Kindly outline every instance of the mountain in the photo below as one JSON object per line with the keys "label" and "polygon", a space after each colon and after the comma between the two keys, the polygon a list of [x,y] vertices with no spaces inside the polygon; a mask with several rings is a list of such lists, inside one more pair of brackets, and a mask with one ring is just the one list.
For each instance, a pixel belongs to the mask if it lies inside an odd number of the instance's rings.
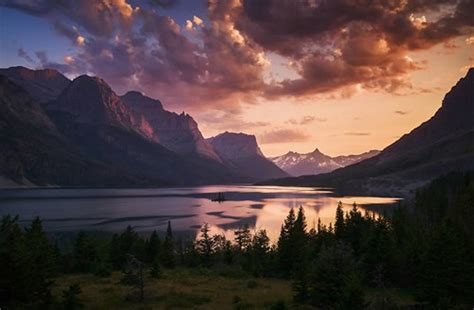
{"label": "mountain", "polygon": [[16,84],[26,90],[34,101],[40,103],[44,103],[57,98],[57,97],[71,81],[64,76],[64,75],[53,69],[32,70],[21,66],[13,67],[0,69],[0,75],[3,75]]}
{"label": "mountain", "polygon": [[131,132],[135,132],[146,138],[152,139],[152,130],[150,125],[143,116],[130,110],[121,100],[104,80],[100,78],[83,75],[73,80],[58,97],[57,100],[49,102],[45,109],[52,111],[60,111],[68,113],[74,120],[75,123],[87,124],[91,126],[109,125],[114,126],[118,126]]}
{"label": "mountain", "polygon": [[89,159],[70,143],[58,130],[41,108],[22,87],[17,85],[4,76],[0,76],[0,179],[9,181],[8,185],[20,184],[53,185],[58,184],[72,186],[81,186],[93,184],[98,185],[124,185],[128,183],[138,183],[139,180],[127,175],[118,169]]}
{"label": "mountain", "polygon": [[282,170],[264,156],[257,143],[255,136],[242,133],[234,133],[226,132],[206,140],[211,144],[225,164],[229,166],[235,172],[254,179],[276,178],[289,176],[288,174]]}
{"label": "mountain", "polygon": [[141,92],[131,91],[120,97],[127,106],[138,114],[143,115],[150,127],[152,139],[156,142],[179,154],[188,156],[191,155],[197,155],[220,162],[220,158],[209,143],[202,135],[195,120],[188,114],[183,113],[179,114],[167,111],[163,107],[160,101],[143,95]]}
{"label": "mountain", "polygon": [[65,136],[90,158],[100,162],[104,162],[120,168],[129,174],[142,179],[151,184],[162,185],[207,184],[214,183],[229,182],[236,179],[235,175],[222,165],[192,157],[188,158],[182,156],[155,142],[153,136],[154,131],[144,116],[129,108],[102,79],[83,75],[72,81],[63,91],[56,100],[47,105],[47,112],[49,116]]}
{"label": "mountain", "polygon": [[342,167],[346,167],[347,166],[352,165],[361,161],[375,156],[379,154],[381,152],[378,150],[371,150],[360,154],[352,155],[343,155],[337,156],[332,158],[336,163]]}
{"label": "mountain", "polygon": [[350,166],[329,173],[316,176],[307,176],[268,181],[261,184],[272,184],[298,186],[333,186],[342,191],[392,195],[397,194],[408,196],[412,194],[412,190],[438,176],[454,170],[474,170],[474,68],[470,68],[465,77],[459,80],[455,86],[448,92],[443,100],[441,108],[428,120],[383,150],[380,154]]}
{"label": "mountain", "polygon": [[314,175],[325,173],[347,166],[377,155],[380,151],[373,150],[362,154],[354,155],[331,157],[320,152],[318,148],[312,152],[304,154],[291,151],[283,155],[271,158],[270,158],[276,165],[289,174],[293,176]]}

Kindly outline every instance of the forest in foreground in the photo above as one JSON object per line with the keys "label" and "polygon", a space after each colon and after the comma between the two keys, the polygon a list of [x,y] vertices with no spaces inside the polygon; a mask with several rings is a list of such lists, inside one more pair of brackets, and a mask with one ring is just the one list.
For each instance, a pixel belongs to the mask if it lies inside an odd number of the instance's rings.
{"label": "forest in foreground", "polygon": [[122,233],[106,238],[85,232],[77,232],[71,250],[61,249],[53,237],[46,234],[39,217],[23,230],[16,215],[2,217],[0,232],[0,306],[6,309],[29,308],[36,309],[127,308],[179,308],[282,309],[305,308],[328,309],[402,309],[406,308],[433,309],[472,309],[474,302],[474,207],[474,173],[451,173],[435,180],[418,191],[414,201],[404,203],[385,216],[376,217],[370,213],[362,214],[355,204],[350,212],[344,213],[338,205],[334,225],[326,226],[319,223],[315,229],[308,229],[303,209],[291,209],[282,226],[279,240],[273,246],[264,230],[253,232],[246,226],[236,231],[234,240],[226,240],[222,235],[210,235],[208,224],[203,224],[198,238],[186,242],[173,236],[171,222],[163,237],[155,232],[145,238],[128,226]]}

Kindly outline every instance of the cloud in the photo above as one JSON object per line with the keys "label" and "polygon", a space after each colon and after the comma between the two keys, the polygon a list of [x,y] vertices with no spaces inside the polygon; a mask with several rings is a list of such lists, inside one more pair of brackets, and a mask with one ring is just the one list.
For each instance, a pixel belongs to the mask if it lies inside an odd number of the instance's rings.
{"label": "cloud", "polygon": [[398,110],[393,112],[400,115],[406,115],[410,112],[406,111]]}
{"label": "cloud", "polygon": [[29,55],[23,48],[19,48],[17,51],[17,55],[22,58],[26,60],[28,63],[32,64],[36,63],[34,61]]}
{"label": "cloud", "polygon": [[[181,27],[164,9],[176,5],[174,0],[153,0],[142,2],[123,0],[87,0],[79,1],[57,0],[0,0],[0,4],[49,21],[58,34],[69,39],[76,50],[68,56],[75,60],[61,64],[48,61],[46,53],[37,55],[42,66],[51,66],[66,73],[77,74],[90,73],[103,77],[119,94],[130,88],[138,89],[161,99],[165,104],[178,107],[182,105],[192,106],[221,107],[227,111],[236,110],[232,107],[254,102],[262,96],[276,99],[288,96],[299,97],[339,93],[346,98],[360,90],[400,94],[417,90],[410,80],[410,73],[424,68],[425,63],[409,58],[410,54],[444,42],[448,47],[453,39],[471,34],[474,26],[470,12],[474,11],[474,0],[396,0],[390,1],[378,0],[365,2],[342,0],[323,1],[249,0],[207,0],[207,16],[193,16]],[[268,54],[276,54],[287,62],[294,74],[275,80],[264,80],[265,74],[276,69],[269,59]],[[321,120],[309,118],[298,122],[302,125]],[[28,61],[24,50],[21,57]],[[472,44],[470,36],[465,43]]]}
{"label": "cloud", "polygon": [[[281,96],[305,96],[325,92],[331,92],[340,88],[360,84],[364,89],[389,92],[399,92],[405,88],[410,89],[409,73],[422,68],[422,64],[407,58],[409,52],[426,49],[469,32],[473,27],[473,22],[468,13],[474,9],[474,2],[470,0],[452,1],[446,0],[435,1],[421,0],[369,1],[362,5],[357,1],[338,0],[328,1],[257,1],[245,0],[243,6],[244,15],[238,20],[237,28],[265,49],[289,57],[301,78],[287,79],[269,86],[266,90],[266,95],[270,97]],[[429,11],[438,13],[428,15]]]}
{"label": "cloud", "polygon": [[82,46],[85,44],[85,38],[83,36],[79,35],[76,37],[76,41],[77,45]]}
{"label": "cloud", "polygon": [[349,136],[367,136],[371,135],[371,133],[365,132],[345,132],[344,135]]}
{"label": "cloud", "polygon": [[203,24],[203,20],[197,16],[193,16],[193,23],[198,26],[204,25]]}
{"label": "cloud", "polygon": [[443,44],[444,48],[449,49],[456,49],[460,47],[460,46],[455,43],[456,42],[449,41],[445,41]]}
{"label": "cloud", "polygon": [[315,122],[325,122],[328,120],[325,118],[312,116],[310,115],[306,115],[308,116],[303,116],[302,118],[298,120],[294,119],[290,119],[287,121],[286,122],[287,124],[296,125],[306,125]]}
{"label": "cloud", "polygon": [[255,129],[266,127],[272,125],[268,122],[260,121],[247,121],[240,115],[240,111],[230,111],[220,110],[206,113],[200,113],[199,118],[199,123],[207,125],[211,124],[213,128],[219,130],[242,131],[251,131]]}
{"label": "cloud", "polygon": [[309,135],[301,131],[290,129],[275,129],[277,130],[268,131],[258,136],[259,143],[264,144],[292,143],[308,141],[310,137]]}

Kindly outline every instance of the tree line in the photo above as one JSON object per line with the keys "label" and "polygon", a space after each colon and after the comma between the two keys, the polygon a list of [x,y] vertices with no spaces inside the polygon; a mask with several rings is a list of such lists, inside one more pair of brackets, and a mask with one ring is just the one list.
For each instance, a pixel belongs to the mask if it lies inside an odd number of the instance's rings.
{"label": "tree line", "polygon": [[[264,229],[252,232],[247,225],[237,229],[233,240],[228,240],[222,235],[211,235],[208,223],[202,226],[197,239],[184,242],[174,238],[170,221],[163,237],[155,231],[148,237],[141,236],[129,226],[121,234],[116,234],[109,240],[98,239],[95,235],[81,231],[76,235],[72,251],[62,252],[45,233],[40,218],[35,219],[28,228],[22,229],[18,222],[18,217],[3,216],[0,228],[0,302],[4,305],[20,305],[43,308],[52,307],[71,307],[80,291],[80,287],[71,287],[63,293],[62,301],[54,300],[51,290],[55,277],[67,273],[91,273],[105,278],[115,270],[123,271],[123,282],[141,283],[143,299],[143,275],[139,280],[130,265],[131,256],[142,272],[144,267],[150,277],[160,278],[162,268],[172,269],[178,266],[212,268],[222,265],[235,266],[256,277],[270,277],[292,279],[295,303],[311,305],[323,309],[390,309],[394,304],[389,293],[389,288],[402,288],[412,293],[422,307],[439,309],[471,307],[474,303],[474,173],[452,173],[436,180],[418,191],[413,202],[398,206],[390,215],[376,216],[368,212],[362,213],[355,203],[349,212],[344,212],[341,203],[337,207],[334,225],[324,226],[319,221],[317,227],[308,230],[303,207],[291,209],[282,226],[278,241],[273,245]],[[368,303],[367,295],[369,290],[377,292]]]}

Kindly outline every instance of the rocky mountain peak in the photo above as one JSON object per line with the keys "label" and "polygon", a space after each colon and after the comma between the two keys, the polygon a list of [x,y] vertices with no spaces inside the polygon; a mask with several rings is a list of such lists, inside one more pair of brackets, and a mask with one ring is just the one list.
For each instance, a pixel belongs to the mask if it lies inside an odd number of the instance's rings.
{"label": "rocky mountain peak", "polygon": [[287,154],[271,158],[272,161],[279,167],[288,173],[295,176],[305,175],[326,173],[334,170],[343,167],[353,164],[370,157],[377,155],[380,151],[372,151],[361,154],[332,157],[323,153],[317,148],[313,152],[302,154],[290,151]]}
{"label": "rocky mountain peak", "polygon": [[54,100],[71,81],[55,69],[47,69],[33,70],[20,66],[7,68],[0,69],[0,74],[4,75],[16,84],[24,88],[35,101],[42,103]]}
{"label": "rocky mountain peak", "polygon": [[151,98],[138,91],[129,91],[120,98],[127,104],[131,106],[135,105],[140,107],[143,108],[148,108],[163,109],[162,103],[159,100]]}
{"label": "rocky mountain peak", "polygon": [[81,75],[72,81],[64,90],[60,95],[54,105],[49,106],[50,109],[67,112],[73,116],[76,122],[106,125],[116,125],[142,133],[146,136],[147,126],[140,117],[132,113],[123,103],[111,88],[103,79],[86,75]]}
{"label": "rocky mountain peak", "polygon": [[198,127],[197,123],[190,115],[183,112],[179,114],[165,110],[162,104],[159,100],[148,97],[137,91],[133,91],[121,96],[122,101],[137,114],[143,116],[150,126],[150,131],[152,139],[171,150],[183,155],[196,154],[221,162],[221,158],[217,154],[212,147],[203,137]]}
{"label": "rocky mountain peak", "polygon": [[232,159],[238,157],[244,157],[259,156],[264,157],[264,156],[257,143],[256,136],[243,133],[235,133],[227,131],[214,137],[209,138],[208,140],[221,155],[228,159]]}

